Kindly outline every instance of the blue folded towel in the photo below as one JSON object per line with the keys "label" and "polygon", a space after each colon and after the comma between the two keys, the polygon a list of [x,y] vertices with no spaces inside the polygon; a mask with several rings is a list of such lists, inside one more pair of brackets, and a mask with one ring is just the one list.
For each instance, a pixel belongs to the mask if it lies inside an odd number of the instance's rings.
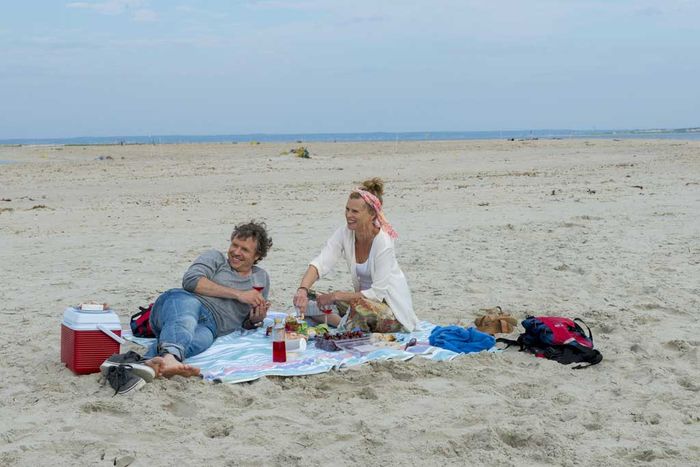
{"label": "blue folded towel", "polygon": [[454,325],[449,326],[436,326],[430,334],[429,341],[431,345],[439,347],[460,353],[478,352],[483,350],[487,350],[495,345],[495,338],[472,327],[467,329]]}

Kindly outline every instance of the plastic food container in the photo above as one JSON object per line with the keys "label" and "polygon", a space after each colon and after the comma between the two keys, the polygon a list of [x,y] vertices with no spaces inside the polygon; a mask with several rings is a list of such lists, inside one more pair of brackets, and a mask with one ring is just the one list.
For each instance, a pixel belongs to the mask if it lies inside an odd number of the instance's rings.
{"label": "plastic food container", "polygon": [[323,350],[334,352],[332,351],[348,350],[353,351],[354,348],[364,345],[370,345],[370,335],[363,335],[362,337],[347,339],[326,339],[320,336],[315,339],[315,346]]}
{"label": "plastic food container", "polygon": [[290,339],[288,336],[286,339],[286,348],[288,352],[304,352],[307,347],[307,342],[305,338],[300,336],[300,337]]}

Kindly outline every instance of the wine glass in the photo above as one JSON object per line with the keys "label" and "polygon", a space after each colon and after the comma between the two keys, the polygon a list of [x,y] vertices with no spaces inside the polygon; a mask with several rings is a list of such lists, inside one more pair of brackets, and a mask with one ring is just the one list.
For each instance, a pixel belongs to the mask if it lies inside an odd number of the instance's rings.
{"label": "wine glass", "polygon": [[[252,288],[262,294],[263,289],[264,290],[265,286],[264,282],[261,279],[257,278],[253,278],[253,284]],[[263,322],[256,324],[256,327],[261,326]]]}
{"label": "wine glass", "polygon": [[325,305],[325,306],[321,308],[322,313],[324,313],[325,322],[326,328],[328,325],[328,315],[332,313],[332,308],[331,310],[330,305]]}
{"label": "wine glass", "polygon": [[260,279],[254,278],[253,283],[253,289],[254,289],[262,294],[263,289],[264,291],[265,286],[263,282]]}

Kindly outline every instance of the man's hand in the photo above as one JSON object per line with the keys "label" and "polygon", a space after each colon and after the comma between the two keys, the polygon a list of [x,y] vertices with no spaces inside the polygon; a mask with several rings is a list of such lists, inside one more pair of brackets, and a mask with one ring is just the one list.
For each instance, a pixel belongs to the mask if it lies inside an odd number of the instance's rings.
{"label": "man's hand", "polygon": [[270,306],[270,302],[265,302],[265,304],[261,306],[255,307],[252,309],[249,315],[249,320],[251,324],[256,325],[264,320],[267,314],[267,312]]}
{"label": "man's hand", "polygon": [[294,306],[298,309],[303,316],[306,312],[309,301],[306,288],[299,288],[294,296],[293,301]]}
{"label": "man's hand", "polygon": [[205,277],[201,277],[198,281],[194,292],[198,294],[207,296],[230,299],[233,299],[243,303],[248,304],[254,307],[263,305],[266,301],[259,291],[253,290],[240,290],[218,284]]}
{"label": "man's hand", "polygon": [[254,308],[263,306],[267,303],[261,293],[255,290],[249,290],[247,291],[239,291],[237,295],[237,300],[243,303],[250,304]]}

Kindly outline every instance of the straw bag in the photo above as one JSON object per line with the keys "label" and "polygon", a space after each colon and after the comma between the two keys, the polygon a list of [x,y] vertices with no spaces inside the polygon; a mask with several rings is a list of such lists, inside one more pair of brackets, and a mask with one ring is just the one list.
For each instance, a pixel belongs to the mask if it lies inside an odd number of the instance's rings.
{"label": "straw bag", "polygon": [[503,313],[501,306],[495,306],[497,307],[486,309],[480,309],[479,312],[485,312],[485,314],[476,318],[474,322],[478,330],[493,335],[500,333],[507,334],[512,332],[517,325],[517,320],[507,313]]}

